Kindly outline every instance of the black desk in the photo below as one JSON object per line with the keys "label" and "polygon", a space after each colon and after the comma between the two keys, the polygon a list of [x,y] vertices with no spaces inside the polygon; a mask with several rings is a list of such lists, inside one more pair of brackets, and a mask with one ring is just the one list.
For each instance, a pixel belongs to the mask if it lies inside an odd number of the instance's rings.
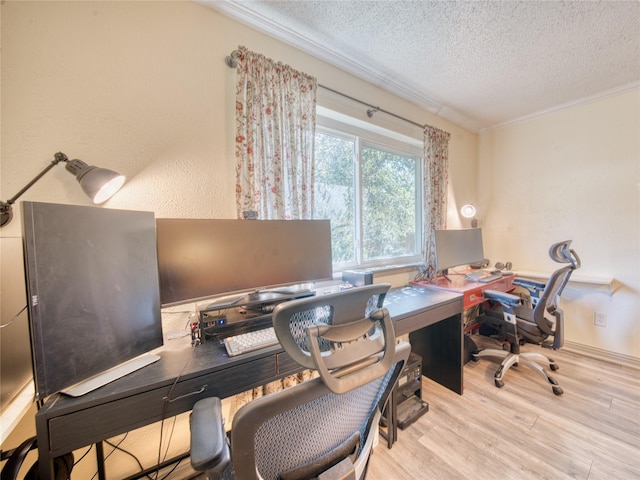
{"label": "black desk", "polygon": [[[223,346],[216,342],[207,342],[199,347],[160,351],[161,359],[155,363],[78,398],[58,394],[50,396],[36,415],[36,425],[41,479],[53,478],[52,458],[94,443],[100,445],[103,440],[190,410],[196,401],[211,396],[225,398],[303,370],[278,346],[235,357],[229,358]],[[423,374],[461,394],[463,382],[463,328],[462,321],[463,295],[412,286],[393,290],[387,296],[385,303],[394,321],[397,336],[409,333],[413,349],[423,358]]]}

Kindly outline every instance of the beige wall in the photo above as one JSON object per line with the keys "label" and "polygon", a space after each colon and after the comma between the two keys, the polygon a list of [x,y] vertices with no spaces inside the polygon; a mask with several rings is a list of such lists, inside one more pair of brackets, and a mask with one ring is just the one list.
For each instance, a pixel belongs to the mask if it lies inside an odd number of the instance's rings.
{"label": "beige wall", "polygon": [[[1,1],[2,69],[1,75],[2,117],[0,199],[9,199],[51,161],[56,151],[127,174],[128,183],[105,207],[154,211],[158,217],[207,217],[230,218],[235,217],[234,116],[234,85],[236,72],[225,65],[224,59],[238,44],[316,76],[322,84],[420,123],[427,123],[451,132],[450,153],[452,183],[464,202],[475,197],[477,136],[447,121],[280,42],[192,2],[29,2]],[[86,205],[90,203],[63,167],[58,166],[29,190],[20,200]],[[319,104],[368,121],[365,107],[319,90]],[[421,130],[379,113],[371,122],[421,140]],[[0,231],[1,237],[20,237],[20,210],[18,204],[13,222]],[[33,431],[33,416],[28,416],[20,431]],[[404,274],[389,278],[395,284],[404,284],[410,275]],[[22,272],[15,272],[14,278],[21,282]]]}
{"label": "beige wall", "polygon": [[[12,196],[49,162],[58,149],[91,163],[121,171],[129,177],[126,186],[106,206],[154,211],[157,216],[233,217],[235,183],[233,157],[234,71],[224,64],[224,57],[240,44],[317,76],[320,83],[417,121],[428,123],[451,132],[449,227],[466,226],[456,214],[459,205],[476,202],[489,259],[513,262],[517,269],[547,270],[553,267],[545,254],[550,242],[569,237],[583,258],[582,274],[616,278],[618,284],[613,296],[603,295],[599,289],[584,287],[577,296],[580,321],[566,330],[569,340],[639,357],[638,336],[638,202],[638,91],[492,131],[479,137],[424,110],[202,6],[188,2],[7,2],[2,4],[2,85],[1,199]],[[59,166],[29,190],[21,199],[62,203],[89,204],[71,176]],[[320,104],[420,139],[420,129],[381,114],[368,119],[362,106],[319,90]],[[20,214],[16,207],[14,221],[0,232],[3,237],[20,236]],[[592,310],[609,313],[607,329],[593,329]]]}
{"label": "beige wall", "polygon": [[[583,273],[616,277],[620,284],[611,297],[590,286],[571,287],[566,302],[569,340],[640,358],[638,342],[638,243],[638,93],[622,96],[492,132],[478,136],[291,47],[192,2],[19,2],[9,0],[1,3],[2,27],[2,118],[0,198],[7,200],[48,164],[56,151],[127,174],[128,184],[106,207],[155,211],[157,216],[233,218],[235,189],[233,135],[235,71],[226,66],[223,58],[240,44],[316,76],[320,83],[421,123],[427,123],[450,132],[450,227],[462,225],[456,213],[458,206],[471,201],[479,206],[481,226],[485,227],[487,252],[492,260],[512,260],[517,267],[536,271],[551,267],[545,255],[550,242],[569,236],[584,260]],[[24,200],[77,204],[89,204],[72,177],[59,166],[23,195]],[[420,139],[420,130],[380,114],[369,120],[363,107],[320,91],[320,104]],[[12,223],[0,232],[1,237],[20,237],[19,207]],[[609,327],[599,330],[593,327],[592,311],[608,312]],[[392,282],[401,283],[409,276],[396,275]]]}
{"label": "beige wall", "polygon": [[[602,286],[585,283],[570,283],[561,302],[565,315],[567,341],[639,359],[640,352],[640,92],[637,88],[625,93],[488,132],[480,136],[479,149],[478,201],[480,222],[484,228],[486,254],[494,261],[512,261],[515,269],[549,272],[555,268],[546,251],[554,241],[572,239],[574,248],[582,258],[582,269],[576,272],[576,277],[614,278],[612,293]],[[594,326],[594,312],[607,314],[607,327]]]}
{"label": "beige wall", "polygon": [[[457,206],[475,199],[477,135],[291,47],[193,2],[7,2],[2,5],[2,198],[9,198],[45,166],[56,151],[127,174],[128,182],[106,207],[154,211],[158,217],[235,217],[235,174],[234,157],[235,71],[226,66],[223,59],[240,44],[316,76],[319,83],[419,123],[429,124],[450,132],[451,227],[460,226]],[[57,167],[28,191],[20,200],[81,204],[90,203],[63,167]],[[421,129],[382,113],[369,120],[365,107],[319,88],[318,104],[422,141]],[[18,205],[13,222],[1,230],[1,236],[20,236],[20,214]],[[391,278],[394,284],[403,283],[412,276],[402,275]]]}
{"label": "beige wall", "polygon": [[[129,179],[123,190],[108,203],[107,207],[152,210],[159,216],[212,217],[234,217],[235,179],[233,139],[235,71],[226,66],[223,59],[240,44],[318,77],[319,83],[382,106],[398,114],[451,131],[452,170],[461,177],[459,191],[474,191],[477,136],[288,46],[237,23],[205,7],[189,2],[3,2],[2,55],[2,198],[12,195],[48,163],[56,151],[125,173]],[[22,199],[52,202],[86,204],[87,200],[61,166],[33,187]],[[321,93],[321,101],[366,120],[365,107]],[[398,125],[378,114],[372,121],[420,138],[420,129],[402,124]],[[19,235],[19,217],[0,234]]]}

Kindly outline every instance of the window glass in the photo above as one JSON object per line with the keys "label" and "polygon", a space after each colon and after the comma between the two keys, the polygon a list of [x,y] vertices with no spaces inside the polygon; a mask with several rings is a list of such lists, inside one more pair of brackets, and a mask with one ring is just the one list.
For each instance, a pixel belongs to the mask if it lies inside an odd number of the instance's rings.
{"label": "window glass", "polygon": [[330,128],[318,126],[315,142],[315,182],[314,217],[331,219],[334,271],[349,268],[369,267],[393,264],[420,262],[422,222],[421,197],[421,159],[415,145],[406,145],[404,149],[402,142],[341,124],[337,129],[335,122]]}
{"label": "window glass", "polygon": [[356,259],[355,195],[355,140],[317,132],[315,142],[315,184],[314,217],[320,219],[330,219],[332,234],[332,251],[334,264],[355,264]]}
{"label": "window glass", "polygon": [[372,145],[362,147],[362,260],[366,263],[374,260],[387,259],[414,255],[420,252],[416,237],[417,217],[416,212],[418,159],[404,154],[388,151]]}

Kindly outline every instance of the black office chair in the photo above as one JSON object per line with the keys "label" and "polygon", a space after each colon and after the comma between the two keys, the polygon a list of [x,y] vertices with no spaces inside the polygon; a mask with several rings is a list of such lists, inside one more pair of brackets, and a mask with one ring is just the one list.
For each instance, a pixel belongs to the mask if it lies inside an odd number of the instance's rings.
{"label": "black office chair", "polygon": [[389,284],[360,287],[336,293],[290,301],[278,305],[273,311],[273,324],[280,343],[288,354],[303,367],[318,370],[319,377],[254,400],[241,408],[234,417],[230,437],[230,449],[224,432],[220,400],[211,397],[197,402],[190,417],[191,433],[191,462],[194,469],[207,472],[208,479],[231,478],[242,479],[364,479],[379,419],[385,403],[410,353],[410,345],[406,342],[396,343],[393,325],[388,312],[382,306]]}
{"label": "black office chair", "polygon": [[[550,384],[554,394],[560,395],[564,392],[555,379],[541,366],[535,362],[548,363],[551,370],[555,371],[560,367],[554,360],[537,352],[520,353],[520,346],[530,342],[557,350],[563,346],[564,338],[564,313],[558,306],[558,300],[573,271],[580,267],[580,259],[574,250],[570,248],[571,240],[556,243],[550,247],[549,255],[555,261],[566,265],[553,272],[548,281],[544,283],[524,278],[514,278],[513,284],[527,290],[526,298],[528,305],[523,305],[523,298],[512,294],[488,290],[484,292],[484,296],[499,304],[498,308],[478,317],[482,330],[488,326],[493,329],[496,338],[507,342],[502,346],[509,350],[485,349],[474,353],[472,359],[477,362],[480,357],[497,357],[503,360],[494,377],[496,386],[500,388],[504,386],[503,378],[511,366],[516,366],[521,363],[531,368]],[[548,339],[553,336],[553,343]]]}

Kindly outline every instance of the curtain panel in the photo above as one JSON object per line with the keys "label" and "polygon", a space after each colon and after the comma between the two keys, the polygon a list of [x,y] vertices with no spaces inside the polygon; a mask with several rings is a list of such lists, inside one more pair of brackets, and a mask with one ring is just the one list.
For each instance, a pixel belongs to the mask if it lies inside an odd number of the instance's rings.
{"label": "curtain panel", "polygon": [[437,274],[434,230],[446,228],[448,175],[448,144],[450,137],[449,133],[427,125],[424,130],[424,171],[423,175],[424,195],[424,216],[423,220],[424,230],[423,240],[424,244],[423,252],[427,269],[425,273],[428,280],[435,281]]}
{"label": "curtain panel", "polygon": [[242,211],[257,211],[259,219],[313,219],[314,143],[315,139],[317,79],[280,63],[266,58],[243,47],[238,47],[242,54],[238,62],[236,92],[236,135],[235,140],[236,162],[236,206],[238,218],[242,218]]}

